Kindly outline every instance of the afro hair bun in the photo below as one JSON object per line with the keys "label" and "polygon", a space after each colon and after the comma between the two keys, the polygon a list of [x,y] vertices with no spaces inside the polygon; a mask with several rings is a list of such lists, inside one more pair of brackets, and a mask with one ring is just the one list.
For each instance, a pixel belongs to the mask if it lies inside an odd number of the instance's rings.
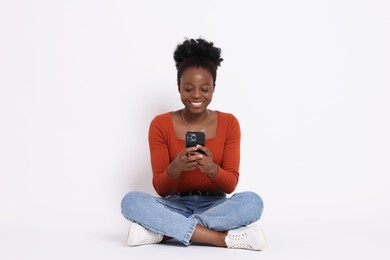
{"label": "afro hair bun", "polygon": [[213,42],[207,41],[201,38],[196,39],[187,39],[181,44],[179,44],[174,52],[174,57],[176,68],[178,69],[181,63],[186,59],[192,57],[200,57],[205,58],[210,60],[214,63],[216,67],[220,66],[220,65],[223,60],[221,57],[221,49],[214,46]]}

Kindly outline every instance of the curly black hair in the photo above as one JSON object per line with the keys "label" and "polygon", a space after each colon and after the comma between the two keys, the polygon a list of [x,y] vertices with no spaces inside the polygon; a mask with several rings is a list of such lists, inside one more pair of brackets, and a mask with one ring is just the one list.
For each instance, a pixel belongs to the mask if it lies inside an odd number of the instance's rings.
{"label": "curly black hair", "polygon": [[221,57],[221,49],[214,46],[214,43],[201,38],[196,39],[187,39],[182,43],[177,46],[174,52],[174,59],[177,70],[177,83],[180,87],[180,78],[185,69],[192,67],[200,67],[204,68],[210,72],[213,78],[214,87],[216,81],[217,69],[221,64],[223,60]]}

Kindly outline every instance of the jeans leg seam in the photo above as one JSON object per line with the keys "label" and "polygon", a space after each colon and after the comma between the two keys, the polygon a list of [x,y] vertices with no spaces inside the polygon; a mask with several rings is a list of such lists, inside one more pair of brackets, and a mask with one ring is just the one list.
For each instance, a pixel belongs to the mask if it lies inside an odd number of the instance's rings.
{"label": "jeans leg seam", "polygon": [[190,241],[195,228],[198,223],[196,219],[191,216],[188,218],[191,220],[191,224],[188,230],[187,231],[183,241],[182,241],[186,246],[187,244],[187,246],[191,244],[191,241]]}

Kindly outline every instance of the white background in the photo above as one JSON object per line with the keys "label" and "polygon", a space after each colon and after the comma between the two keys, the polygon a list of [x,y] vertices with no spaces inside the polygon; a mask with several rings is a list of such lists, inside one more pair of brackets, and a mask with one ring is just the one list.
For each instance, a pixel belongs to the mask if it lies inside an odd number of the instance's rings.
{"label": "white background", "polygon": [[[389,259],[390,207],[390,47],[390,1],[221,1],[172,1],[54,1],[0,0],[0,259],[135,259],[139,256],[181,256],[185,253],[186,258],[236,257],[278,259]],[[262,252],[192,246],[188,247],[161,245],[130,248],[125,245],[128,224],[120,212],[120,200],[128,190],[142,190],[153,194],[147,137],[149,122],[157,114],[181,108],[173,59],[174,48],[187,37],[203,37],[221,47],[224,60],[218,72],[216,91],[210,108],[235,114],[241,123],[242,133],[241,179],[236,191],[251,190],[260,194],[266,204],[260,223],[268,236],[268,248]]]}

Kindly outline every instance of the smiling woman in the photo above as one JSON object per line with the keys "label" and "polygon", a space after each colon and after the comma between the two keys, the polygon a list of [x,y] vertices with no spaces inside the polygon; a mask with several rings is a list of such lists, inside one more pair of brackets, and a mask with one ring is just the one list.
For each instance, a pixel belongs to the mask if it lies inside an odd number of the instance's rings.
{"label": "smiling woman", "polygon": [[[128,237],[128,244],[132,246],[159,243],[169,239],[175,239],[186,245],[196,242],[222,247],[261,250],[265,249],[266,241],[262,229],[256,225],[249,225],[260,219],[263,209],[263,201],[259,195],[250,191],[233,193],[238,183],[239,177],[241,130],[237,118],[231,113],[209,110],[208,107],[212,100],[216,83],[217,69],[223,60],[221,56],[221,49],[214,46],[214,44],[203,39],[188,39],[178,45],[174,53],[174,59],[176,63],[178,89],[184,108],[157,115],[149,125],[149,143],[153,177],[153,186],[159,197],[138,191],[132,191],[126,194],[122,201],[122,215],[131,222]],[[185,137],[187,132],[203,132],[206,138],[206,146],[198,145],[186,148]]]}

